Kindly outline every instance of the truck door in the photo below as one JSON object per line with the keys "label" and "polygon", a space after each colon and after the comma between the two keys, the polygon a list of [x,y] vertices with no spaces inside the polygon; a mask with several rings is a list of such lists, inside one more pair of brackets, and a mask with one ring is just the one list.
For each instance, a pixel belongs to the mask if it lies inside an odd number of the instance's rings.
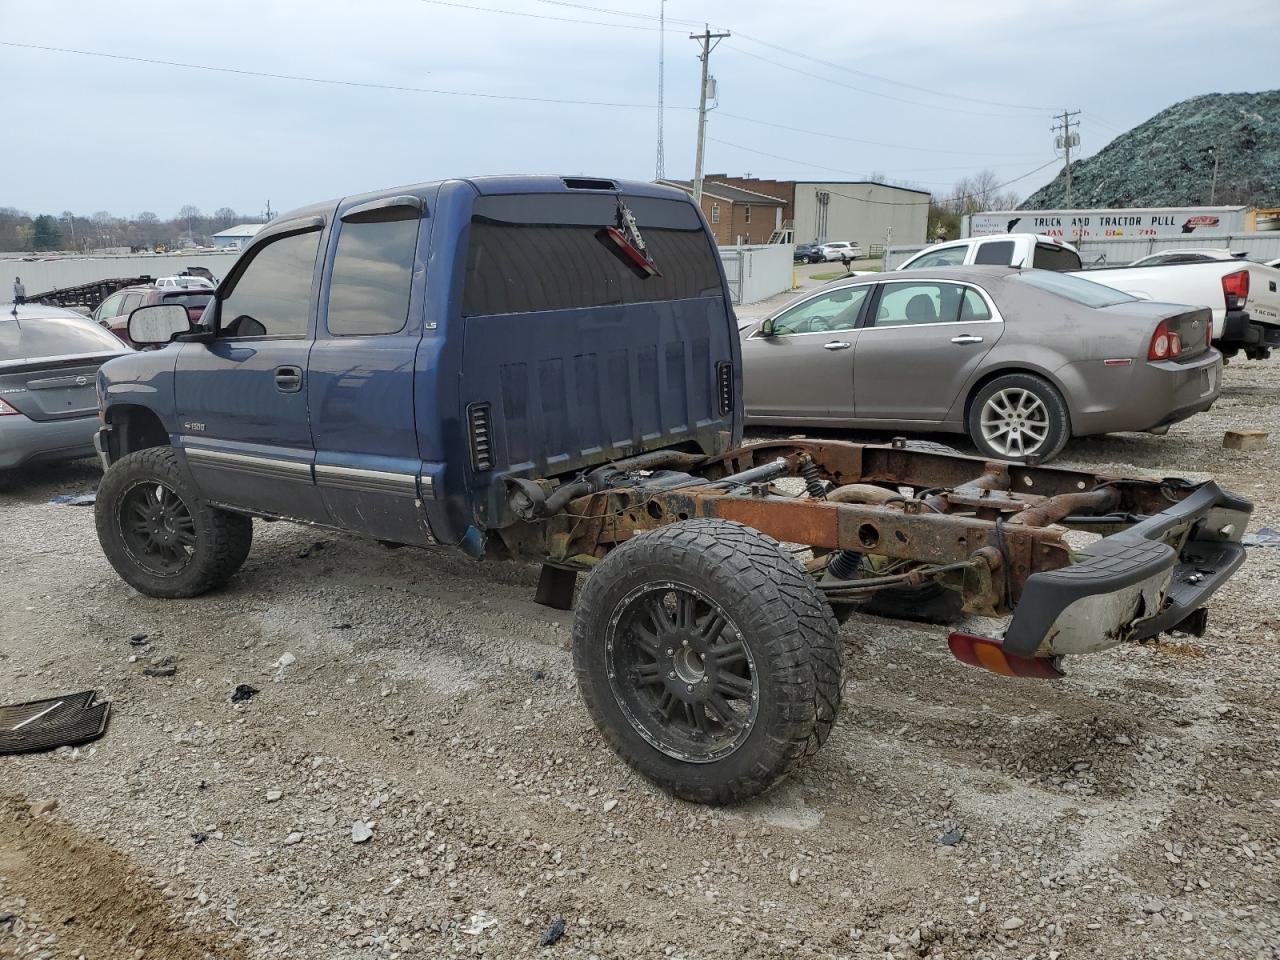
{"label": "truck door", "polygon": [[175,400],[181,432],[177,439],[203,496],[212,501],[303,520],[325,520],[327,515],[312,476],[314,453],[307,407],[306,374],[319,273],[317,260],[323,220],[315,217],[273,227],[269,238],[255,245],[237,265],[217,299],[215,339],[210,343],[191,342],[181,345],[175,368]]}
{"label": "truck door", "polygon": [[316,339],[309,361],[308,392],[316,454],[315,479],[333,524],[381,539],[416,544],[433,542],[421,501],[432,493],[430,480],[422,480],[414,410],[414,361],[422,330],[424,275],[416,267],[418,246],[428,249],[430,221],[418,196],[401,196],[340,208],[335,239],[331,238]]}
{"label": "truck door", "polygon": [[974,286],[947,281],[916,280],[883,282],[858,339],[854,360],[855,407],[857,419],[942,422],[965,384],[1002,334],[1003,326],[983,293]]}

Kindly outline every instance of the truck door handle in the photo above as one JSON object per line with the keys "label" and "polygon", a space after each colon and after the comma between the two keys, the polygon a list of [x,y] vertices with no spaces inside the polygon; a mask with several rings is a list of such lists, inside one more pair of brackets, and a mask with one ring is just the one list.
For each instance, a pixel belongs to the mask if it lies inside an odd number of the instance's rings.
{"label": "truck door handle", "polygon": [[852,343],[845,341],[832,341],[823,345],[823,348],[827,350],[834,351],[846,349],[850,347]]}
{"label": "truck door handle", "polygon": [[285,365],[275,368],[275,382],[277,390],[287,393],[300,392],[303,374],[301,368],[293,365]]}
{"label": "truck door handle", "polygon": [[983,337],[967,334],[964,334],[951,338],[951,343],[963,345],[974,344],[983,342]]}

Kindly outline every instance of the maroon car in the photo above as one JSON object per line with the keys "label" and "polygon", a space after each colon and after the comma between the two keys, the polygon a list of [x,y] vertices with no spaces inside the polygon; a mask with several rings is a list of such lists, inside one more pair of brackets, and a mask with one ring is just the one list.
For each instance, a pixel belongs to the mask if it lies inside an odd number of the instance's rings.
{"label": "maroon car", "polygon": [[198,323],[208,302],[213,298],[213,289],[163,289],[152,286],[133,286],[117,291],[101,303],[92,314],[92,319],[104,326],[126,344],[137,349],[154,349],[154,347],[142,346],[133,343],[128,336],[127,325],[129,314],[138,307],[162,303],[179,303],[186,307],[190,323],[194,326]]}

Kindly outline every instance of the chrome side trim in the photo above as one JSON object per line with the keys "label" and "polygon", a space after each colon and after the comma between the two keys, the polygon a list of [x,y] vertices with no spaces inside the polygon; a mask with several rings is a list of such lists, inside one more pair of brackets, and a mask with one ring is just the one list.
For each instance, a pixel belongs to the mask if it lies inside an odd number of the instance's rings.
{"label": "chrome side trim", "polygon": [[279,479],[312,482],[311,463],[235,453],[198,447],[182,447],[189,461],[206,467],[259,475]]}
{"label": "chrome side trim", "polygon": [[316,483],[320,485],[347,490],[371,493],[382,493],[417,498],[417,477],[413,474],[331,465],[317,464],[315,468]]}

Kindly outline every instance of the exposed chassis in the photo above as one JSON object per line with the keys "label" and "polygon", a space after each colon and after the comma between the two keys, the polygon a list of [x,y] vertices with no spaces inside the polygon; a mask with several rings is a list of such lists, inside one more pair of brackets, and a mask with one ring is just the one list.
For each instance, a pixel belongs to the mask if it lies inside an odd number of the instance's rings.
{"label": "exposed chassis", "polygon": [[[833,604],[856,602],[890,586],[912,586],[933,580],[961,593],[967,613],[1012,617],[1003,638],[981,638],[1013,659],[1051,660],[1061,655],[1084,653],[1174,629],[1200,634],[1204,627],[1203,605],[1245,559],[1240,540],[1253,505],[1211,483],[1125,479],[1064,469],[1004,463],[913,448],[912,444],[865,445],[838,441],[784,440],[750,444],[713,459],[665,450],[616,463],[562,486],[512,480],[512,505],[526,520],[499,531],[513,555],[546,563],[540,599],[556,606],[555,572],[589,569],[618,544],[646,531],[695,517],[737,521],[784,542],[813,548],[818,558],[808,566]],[[881,558],[903,573],[835,581],[825,569],[825,556],[844,552]],[[962,659],[1009,673],[1004,657],[975,658],[956,651]],[[1103,535],[1091,544],[1074,546],[1065,537],[1070,529]],[[783,492],[775,482],[786,477],[805,481],[804,493]]]}

